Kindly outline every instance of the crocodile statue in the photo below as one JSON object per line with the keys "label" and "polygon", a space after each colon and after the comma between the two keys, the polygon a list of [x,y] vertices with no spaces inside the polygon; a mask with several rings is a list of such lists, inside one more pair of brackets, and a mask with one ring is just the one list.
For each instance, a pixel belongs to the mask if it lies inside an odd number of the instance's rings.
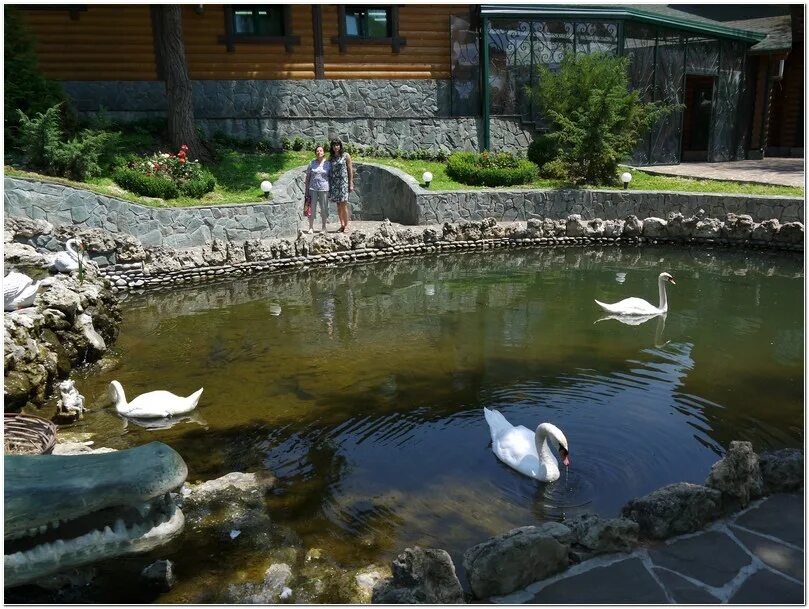
{"label": "crocodile statue", "polygon": [[120,555],[148,551],[167,542],[182,531],[185,521],[182,511],[175,504],[169,492],[183,485],[187,475],[187,466],[178,453],[163,443],[154,442],[132,449],[96,454],[60,456],[54,455],[20,456],[6,455],[4,459],[4,588],[21,585],[72,567],[96,562]]}

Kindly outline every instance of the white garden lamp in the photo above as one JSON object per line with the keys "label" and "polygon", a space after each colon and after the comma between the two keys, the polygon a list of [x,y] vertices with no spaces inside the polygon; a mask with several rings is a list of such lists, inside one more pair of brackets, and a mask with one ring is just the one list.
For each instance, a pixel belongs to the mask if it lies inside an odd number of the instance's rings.
{"label": "white garden lamp", "polygon": [[627,189],[629,184],[630,183],[632,179],[632,175],[628,172],[623,172],[620,177],[625,189]]}
{"label": "white garden lamp", "polygon": [[425,171],[422,176],[423,181],[426,187],[429,187],[430,183],[431,182],[433,178],[433,174],[429,171]]}
{"label": "white garden lamp", "polygon": [[263,193],[265,198],[269,198],[269,195],[272,188],[272,185],[270,181],[266,180],[265,180],[261,182],[260,187]]}

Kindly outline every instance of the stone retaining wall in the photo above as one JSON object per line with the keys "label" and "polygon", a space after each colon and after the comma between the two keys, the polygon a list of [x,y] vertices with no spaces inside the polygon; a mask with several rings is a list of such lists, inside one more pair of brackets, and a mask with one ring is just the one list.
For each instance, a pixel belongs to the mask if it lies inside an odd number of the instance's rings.
{"label": "stone retaining wall", "polygon": [[[804,200],[800,197],[607,190],[503,190],[435,191],[421,187],[416,179],[397,169],[371,163],[356,163],[355,192],[349,196],[352,218],[359,220],[381,220],[386,218],[398,223],[411,225],[480,220],[492,218],[498,221],[526,221],[532,218],[561,219],[576,213],[584,219],[618,220],[629,216],[666,218],[673,211],[688,216],[702,214],[709,217],[724,218],[728,213],[749,215],[755,222],[776,219],[783,223],[803,220]],[[68,186],[12,177],[5,177],[5,214],[45,220],[55,225],[74,224],[129,234],[139,239],[144,246],[160,245],[171,248],[199,247],[214,238],[235,243],[251,240],[293,236],[302,225],[303,171],[302,167],[284,173],[274,185],[272,202],[262,203],[182,208],[151,208]],[[330,208],[330,220],[337,218],[334,204]]]}
{"label": "stone retaining wall", "polygon": [[145,246],[162,246],[172,248],[184,248],[198,246],[215,239],[238,243],[250,239],[264,239],[287,236],[295,233],[300,211],[289,202],[278,202],[181,208],[158,208],[148,207],[85,190],[53,183],[6,177],[4,184],[4,211],[7,216],[46,220],[56,226],[69,224],[102,229],[115,233],[129,234],[135,237]]}
{"label": "stone retaining wall", "polygon": [[[482,140],[482,117],[453,116],[450,104],[450,80],[342,80],[324,79],[320,80],[209,80],[192,82],[195,115],[198,125],[209,134],[220,131],[236,137],[258,139],[268,142],[270,146],[280,148],[284,138],[326,139],[336,135],[347,142],[405,150],[424,149],[434,151],[477,150]],[[126,121],[165,115],[167,106],[164,83],[140,81],[66,81],[61,84],[82,116],[93,115],[103,106],[111,119]],[[531,138],[531,131],[523,127],[519,119],[501,117],[490,120],[492,149],[525,153]]]}

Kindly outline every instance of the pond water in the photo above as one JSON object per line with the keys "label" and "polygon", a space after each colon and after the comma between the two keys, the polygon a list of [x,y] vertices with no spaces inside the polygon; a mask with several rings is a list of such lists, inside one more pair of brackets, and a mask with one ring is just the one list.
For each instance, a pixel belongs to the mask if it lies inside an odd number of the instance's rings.
{"label": "pond water", "polygon": [[[344,568],[387,563],[406,547],[417,545],[448,549],[459,571],[464,550],[509,528],[572,517],[586,510],[615,518],[626,501],[678,480],[700,483],[732,440],[751,440],[756,451],[803,446],[803,270],[801,256],[722,249],[651,248],[557,249],[429,256],[336,269],[320,269],[128,297],[123,306],[124,320],[115,348],[121,364],[111,372],[79,374],[77,385],[92,409],[73,430],[94,432],[96,444],[124,448],[159,439],[177,449],[189,466],[189,481],[211,479],[232,471],[270,470],[279,480],[266,505],[274,523],[293,533],[303,549],[320,548]],[[532,428],[546,420],[563,429],[569,441],[571,466],[555,484],[527,479],[498,461],[492,452],[483,406],[500,410],[510,422]],[[201,588],[224,586],[237,570],[263,572],[267,556],[245,555],[231,539],[193,540],[193,553],[182,540],[169,553],[182,583],[154,601],[190,602]],[[166,429],[149,429],[121,419],[104,397],[111,379],[119,379],[130,397],[158,388],[184,395],[205,387],[195,415]],[[675,277],[668,316],[634,326],[601,318],[593,299],[611,302],[635,295],[657,303],[657,274],[665,269]]]}

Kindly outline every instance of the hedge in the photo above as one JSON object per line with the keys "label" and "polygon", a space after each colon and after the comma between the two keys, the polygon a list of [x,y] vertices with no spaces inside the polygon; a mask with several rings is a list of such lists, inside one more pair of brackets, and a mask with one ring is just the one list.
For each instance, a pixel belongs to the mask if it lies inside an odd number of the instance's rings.
{"label": "hedge", "polygon": [[471,152],[458,152],[449,156],[447,163],[447,175],[464,184],[480,186],[507,186],[529,184],[534,180],[537,174],[537,167],[530,161],[516,158],[507,153],[500,153],[493,155],[487,152],[479,154]]}

